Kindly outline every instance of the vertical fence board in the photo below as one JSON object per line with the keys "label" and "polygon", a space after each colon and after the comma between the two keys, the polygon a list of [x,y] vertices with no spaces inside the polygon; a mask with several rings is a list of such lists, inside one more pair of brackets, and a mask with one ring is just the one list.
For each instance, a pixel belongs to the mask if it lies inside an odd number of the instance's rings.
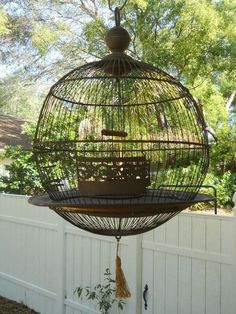
{"label": "vertical fence board", "polygon": [[191,248],[192,242],[192,225],[192,220],[191,216],[183,215],[184,216],[179,216],[179,231],[178,229],[179,235],[179,247],[190,248]]}
{"label": "vertical fence board", "polygon": [[165,303],[166,313],[168,313],[177,314],[178,308],[178,257],[174,255],[168,254],[166,256],[166,293],[165,291],[166,297],[166,305]]}
{"label": "vertical fence board", "polygon": [[221,224],[219,220],[206,220],[206,250],[207,252],[220,253],[221,241]]}
{"label": "vertical fence board", "polygon": [[230,255],[232,255],[232,252],[234,252],[234,244],[232,240],[234,237],[234,227],[233,220],[222,220],[221,223],[221,254]]}
{"label": "vertical fence board", "polygon": [[144,306],[143,309],[143,314],[151,314],[155,313],[155,309],[153,308],[154,292],[155,294],[154,288],[154,284],[153,280],[154,274],[154,256],[153,251],[144,249],[143,252],[143,271],[142,275],[143,287],[147,284],[148,284],[148,290],[147,299],[148,305],[147,310],[144,310]]}
{"label": "vertical fence board", "polygon": [[220,288],[220,275],[221,277],[220,270],[220,264],[216,263],[208,262],[206,264],[206,313],[211,313],[220,314],[221,305],[220,302],[221,293]]}
{"label": "vertical fence board", "polygon": [[159,243],[165,243],[166,241],[166,224],[164,224],[154,230],[154,242]]}
{"label": "vertical fence board", "polygon": [[93,286],[97,285],[100,281],[100,241],[96,239],[93,239],[91,245],[91,285]]}
{"label": "vertical fence board", "polygon": [[104,275],[106,268],[110,268],[111,264],[110,259],[109,242],[107,241],[99,241],[101,242],[100,247],[100,277],[103,282]]}
{"label": "vertical fence board", "polygon": [[196,217],[192,222],[192,247],[193,249],[202,250],[204,251],[206,247],[206,225],[205,219],[204,217],[198,218]]}
{"label": "vertical fence board", "polygon": [[75,270],[74,264],[75,258],[75,245],[74,238],[76,238],[72,235],[67,234],[66,237],[66,297],[70,299],[72,299],[74,298],[73,291],[76,287],[75,286],[74,280]]}
{"label": "vertical fence board", "polygon": [[91,262],[92,264],[91,255],[91,238],[86,237],[82,237],[82,253],[81,255],[82,259],[82,263],[83,267],[82,270],[82,274],[83,280],[82,278],[83,285],[90,286],[91,284]]}
{"label": "vertical fence board", "polygon": [[166,225],[166,244],[171,245],[178,246],[178,241],[179,235],[178,230],[179,232],[178,221],[178,216],[170,220]]}
{"label": "vertical fence board", "polygon": [[154,310],[153,313],[163,314],[167,313],[165,312],[166,296],[166,279],[165,281],[166,275],[166,254],[161,252],[155,252],[154,255],[154,274],[153,278],[154,284],[153,291],[154,307],[153,305]]}
{"label": "vertical fence board", "polygon": [[206,297],[205,284],[205,262],[200,260],[194,259],[192,261],[192,294],[192,314],[212,314],[210,313],[206,313],[205,310],[205,301]]}
{"label": "vertical fence board", "polygon": [[77,235],[73,235],[74,239],[74,263],[73,274],[71,275],[74,275],[74,287],[68,287],[68,289],[74,290],[75,288],[80,286],[80,287],[85,285],[86,283],[83,282],[82,272],[83,270],[83,264],[81,256],[82,248],[82,240],[81,236]]}
{"label": "vertical fence board", "polygon": [[148,232],[145,232],[143,235],[143,239],[147,241],[153,241],[154,237],[154,231],[152,230]]}
{"label": "vertical fence board", "polygon": [[[82,273],[82,278],[83,286],[87,286],[91,287],[91,239],[86,237],[82,237],[82,260],[82,266],[83,264]],[[86,298],[84,298],[83,303],[84,304],[89,307],[91,306],[91,301]]]}
{"label": "vertical fence board", "polygon": [[221,265],[221,314],[226,314],[224,313],[231,314],[235,314],[234,301],[234,295],[232,287],[233,287],[233,275],[232,277],[233,270],[233,266],[231,265]]}
{"label": "vertical fence board", "polygon": [[191,262],[191,258],[184,257],[180,256],[179,259],[179,269],[178,288],[178,292],[179,290],[178,297],[178,314],[190,314],[191,312],[191,281],[192,271]]}

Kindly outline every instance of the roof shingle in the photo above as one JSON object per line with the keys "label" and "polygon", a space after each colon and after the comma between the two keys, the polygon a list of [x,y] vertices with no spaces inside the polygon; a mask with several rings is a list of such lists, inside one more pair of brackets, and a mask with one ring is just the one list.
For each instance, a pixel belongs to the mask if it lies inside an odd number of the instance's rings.
{"label": "roof shingle", "polygon": [[3,148],[7,145],[11,145],[13,146],[20,145],[25,149],[30,149],[31,147],[30,141],[28,136],[25,134],[23,134],[23,126],[26,122],[26,120],[17,117],[6,115],[0,115],[0,149],[5,149]]}

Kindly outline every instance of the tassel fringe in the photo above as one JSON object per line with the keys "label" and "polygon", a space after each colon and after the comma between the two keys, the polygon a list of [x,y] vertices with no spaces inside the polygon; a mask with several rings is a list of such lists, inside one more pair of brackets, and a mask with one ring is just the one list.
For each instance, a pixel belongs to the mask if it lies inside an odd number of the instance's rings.
{"label": "tassel fringe", "polygon": [[115,296],[118,298],[127,298],[131,297],[131,293],[130,293],[128,285],[124,274],[121,265],[121,259],[119,256],[119,245],[120,237],[117,237],[117,245],[116,264],[116,289]]}

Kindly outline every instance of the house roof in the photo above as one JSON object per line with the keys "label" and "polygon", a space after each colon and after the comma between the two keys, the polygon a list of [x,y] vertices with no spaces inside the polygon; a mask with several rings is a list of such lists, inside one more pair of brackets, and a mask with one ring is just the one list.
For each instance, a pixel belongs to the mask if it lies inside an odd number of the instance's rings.
{"label": "house roof", "polygon": [[29,138],[26,134],[23,134],[23,126],[26,121],[26,120],[16,117],[8,115],[0,115],[0,149],[3,149],[6,145],[10,145],[14,146],[19,145],[23,146],[23,148],[28,149],[32,148],[31,147],[31,146]]}

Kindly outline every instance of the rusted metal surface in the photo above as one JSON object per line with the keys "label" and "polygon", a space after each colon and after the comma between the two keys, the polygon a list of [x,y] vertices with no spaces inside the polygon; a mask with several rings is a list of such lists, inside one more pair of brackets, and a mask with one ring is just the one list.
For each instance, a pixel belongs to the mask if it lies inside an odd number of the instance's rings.
{"label": "rusted metal surface", "polygon": [[[86,64],[73,70],[58,81],[51,89],[41,111],[34,142],[34,153],[43,185],[49,196],[47,204],[59,214],[79,227],[96,233],[115,235],[135,234],[149,230],[163,223],[190,205],[198,200],[198,193],[207,172],[209,160],[209,152],[206,126],[202,111],[187,89],[172,76],[153,66],[134,60],[124,52],[129,40],[126,32],[118,25],[109,32],[106,41],[110,44],[111,54],[99,61]],[[31,202],[37,204],[37,199],[33,198]],[[162,186],[169,186],[164,192]],[[114,42],[116,34],[119,38]],[[125,42],[121,41],[124,36]]]}

